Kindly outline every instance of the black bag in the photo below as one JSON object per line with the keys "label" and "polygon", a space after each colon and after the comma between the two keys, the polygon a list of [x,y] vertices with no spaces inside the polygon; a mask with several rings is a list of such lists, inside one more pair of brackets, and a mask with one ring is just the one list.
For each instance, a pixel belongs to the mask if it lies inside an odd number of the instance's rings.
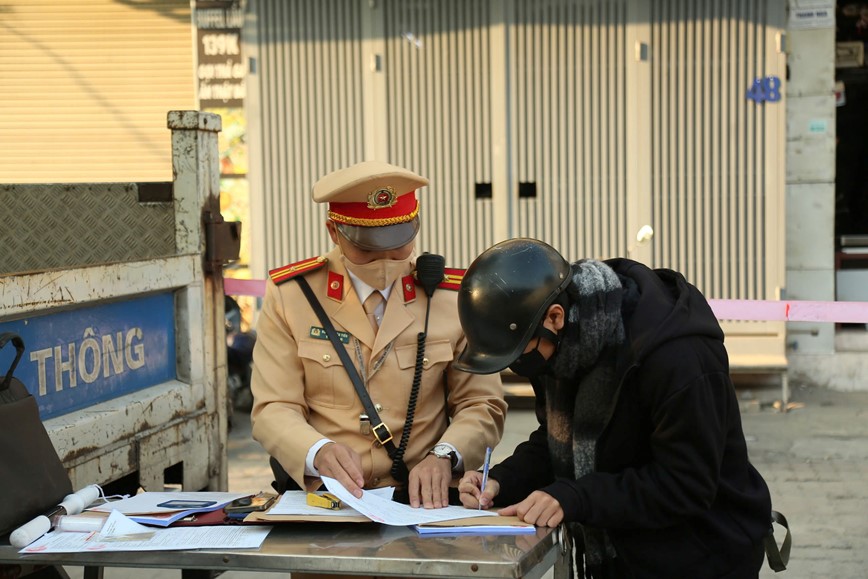
{"label": "black bag", "polygon": [[25,350],[23,340],[16,334],[9,332],[0,334],[0,350],[10,341],[16,349],[16,356],[0,385],[0,475],[4,492],[0,498],[0,536],[7,533],[56,506],[72,491],[71,482],[40,418],[36,400],[27,390],[21,381],[13,377],[13,373]]}

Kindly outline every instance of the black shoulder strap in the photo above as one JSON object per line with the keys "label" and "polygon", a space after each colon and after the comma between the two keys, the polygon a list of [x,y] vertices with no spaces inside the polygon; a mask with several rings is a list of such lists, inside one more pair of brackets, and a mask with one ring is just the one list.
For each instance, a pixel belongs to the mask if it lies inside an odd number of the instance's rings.
{"label": "black shoulder strap", "polygon": [[0,386],[0,390],[7,390],[12,380],[13,374],[24,352],[25,348],[23,340],[20,336],[12,332],[0,333],[0,350],[5,346],[7,342],[11,341],[16,350],[16,355],[7,372]]}
{"label": "black shoulder strap", "polygon": [[779,550],[773,534],[774,530],[772,525],[768,534],[764,539],[764,543],[769,565],[776,573],[785,570],[789,559],[791,547],[791,536],[789,526],[787,521],[783,514],[773,510],[771,513],[773,522],[782,525],[786,530],[786,535]]}
{"label": "black shoulder strap", "polygon": [[[382,422],[370,398],[363,382],[345,349],[337,337],[337,331],[304,277],[294,277],[323,326],[346,371],[350,378],[367,415],[371,421],[373,434],[377,440],[386,450],[394,462],[397,450],[391,432],[386,424]],[[399,458],[400,464],[396,463],[400,477],[396,477],[401,482],[406,482],[408,478],[408,470],[405,463]]]}

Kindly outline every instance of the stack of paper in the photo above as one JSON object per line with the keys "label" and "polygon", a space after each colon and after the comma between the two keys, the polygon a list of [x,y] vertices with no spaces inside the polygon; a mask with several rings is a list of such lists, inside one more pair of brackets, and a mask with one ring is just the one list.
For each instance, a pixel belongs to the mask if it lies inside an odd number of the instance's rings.
{"label": "stack of paper", "polygon": [[523,522],[515,516],[499,516],[481,519],[477,518],[451,520],[423,525],[415,525],[414,529],[421,535],[500,535],[533,534],[537,531],[535,526]]}
{"label": "stack of paper", "polygon": [[72,532],[52,531],[18,552],[23,553],[59,553],[93,551],[143,551],[199,549],[259,549],[272,527],[253,525],[234,525],[202,527],[156,528],[138,524],[115,509],[109,516],[101,530],[97,532]]}
{"label": "stack of paper", "polygon": [[223,508],[232,501],[238,498],[249,496],[250,493],[204,492],[143,492],[128,498],[111,502],[88,509],[93,511],[106,512],[118,511],[139,523],[162,527],[166,527],[175,522],[196,513],[208,512]]}
{"label": "stack of paper", "polygon": [[372,491],[363,491],[362,499],[357,498],[347,491],[337,480],[327,477],[321,477],[328,490],[342,500],[346,504],[373,521],[389,525],[406,526],[473,517],[484,517],[497,516],[494,512],[479,510],[471,510],[456,506],[451,506],[435,509],[413,508],[407,505],[399,504]]}
{"label": "stack of paper", "polygon": [[321,477],[328,491],[343,501],[340,510],[329,510],[307,505],[305,491],[287,491],[275,506],[266,513],[249,515],[246,521],[272,522],[302,521],[373,522],[396,526],[411,526],[421,534],[514,534],[535,533],[535,527],[521,522],[517,517],[502,517],[491,511],[467,509],[458,505],[435,509],[415,508],[391,501],[393,488],[365,490],[361,499],[350,494],[336,479]]}

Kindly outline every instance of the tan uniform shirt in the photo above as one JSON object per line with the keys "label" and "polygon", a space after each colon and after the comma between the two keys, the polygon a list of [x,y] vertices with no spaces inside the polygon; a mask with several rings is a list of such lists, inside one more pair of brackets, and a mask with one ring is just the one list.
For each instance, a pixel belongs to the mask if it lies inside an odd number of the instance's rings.
{"label": "tan uniform shirt", "polygon": [[[302,488],[313,489],[320,485],[317,480],[304,480],[305,455],[313,444],[324,437],[351,446],[361,457],[366,489],[397,484],[390,475],[392,462],[386,450],[360,428],[360,415],[365,412],[351,381],[317,317],[295,280],[288,280],[277,286],[269,279],[257,329],[252,386],[254,401],[252,412],[253,436]],[[410,470],[440,441],[453,445],[463,457],[465,470],[480,467],[487,447],[494,447],[502,436],[506,409],[499,375],[475,375],[451,369],[451,362],[464,349],[465,339],[457,318],[456,291],[438,288],[432,297],[422,375],[412,429],[404,459]],[[424,330],[427,296],[421,288],[415,288],[415,298],[407,297],[400,279],[394,284],[378,331],[375,335],[336,249],[329,253],[326,266],[304,275],[342,339],[343,344],[362,377],[380,362],[378,370],[368,379],[367,386],[372,402],[380,407],[379,413],[399,445],[406,417],[417,352],[417,335]],[[335,280],[340,280],[340,288],[335,290]]]}

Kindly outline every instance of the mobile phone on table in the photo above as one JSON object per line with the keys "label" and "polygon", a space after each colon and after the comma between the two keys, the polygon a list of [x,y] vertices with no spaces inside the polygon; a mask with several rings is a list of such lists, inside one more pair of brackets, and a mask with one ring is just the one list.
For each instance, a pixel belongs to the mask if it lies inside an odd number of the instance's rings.
{"label": "mobile phone on table", "polygon": [[262,492],[255,495],[243,497],[234,500],[223,509],[228,514],[242,514],[265,511],[272,505],[276,498],[275,494]]}
{"label": "mobile phone on table", "polygon": [[157,507],[163,508],[183,510],[202,508],[206,508],[215,505],[217,501],[209,500],[198,500],[174,499],[157,504]]}

